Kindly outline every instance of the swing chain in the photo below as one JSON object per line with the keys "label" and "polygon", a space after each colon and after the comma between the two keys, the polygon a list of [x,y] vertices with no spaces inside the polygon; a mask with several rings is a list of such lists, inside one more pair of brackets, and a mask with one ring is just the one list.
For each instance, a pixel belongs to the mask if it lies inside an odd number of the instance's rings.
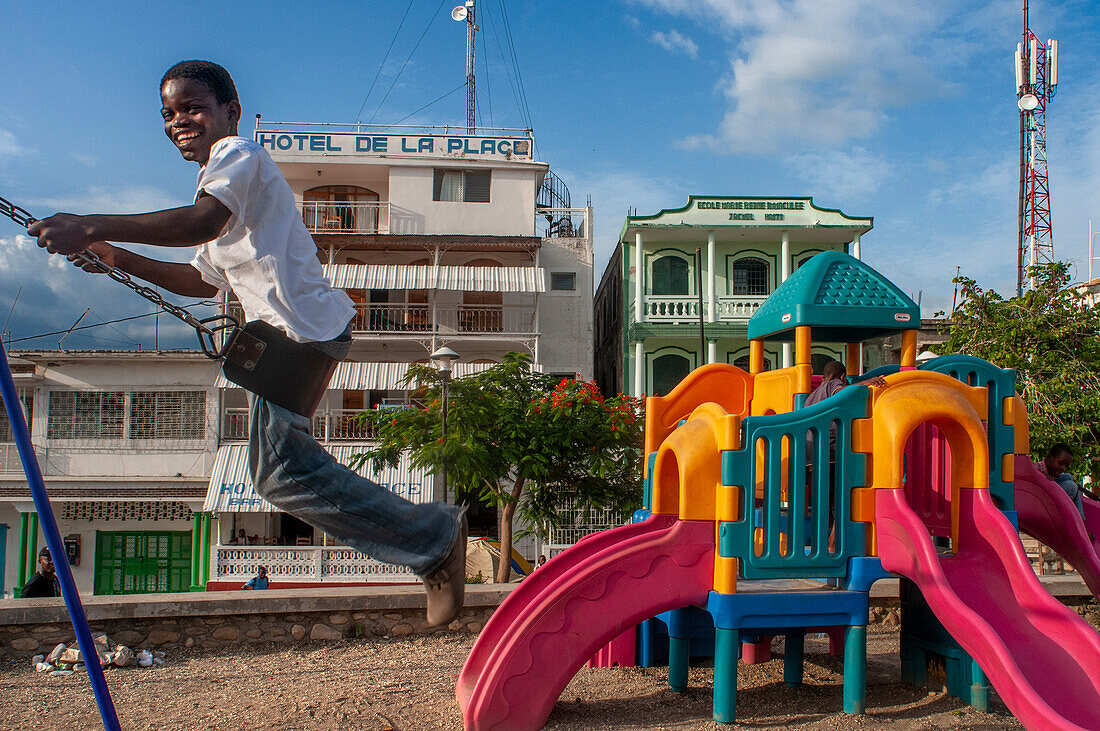
{"label": "swing chain", "polygon": [[[124,271],[116,267],[109,266],[90,250],[78,253],[73,263],[92,266],[95,271],[106,275],[113,280],[124,285],[165,312],[178,318],[197,331],[202,351],[209,357],[217,359],[225,356],[226,350],[232,338],[232,331],[239,328],[239,322],[231,315],[219,315],[211,318],[199,319],[185,309],[166,300],[154,289],[136,282]],[[38,219],[24,209],[0,197],[0,214],[7,217],[23,227],[28,227]],[[225,339],[225,344],[219,348],[216,342],[216,335],[227,330],[231,331],[230,336]]]}

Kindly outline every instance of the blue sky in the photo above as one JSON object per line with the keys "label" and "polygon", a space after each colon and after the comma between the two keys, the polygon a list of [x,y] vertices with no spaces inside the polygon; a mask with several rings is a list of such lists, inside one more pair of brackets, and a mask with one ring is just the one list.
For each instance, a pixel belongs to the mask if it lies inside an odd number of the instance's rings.
{"label": "blue sky", "polygon": [[[597,277],[609,257],[629,206],[643,213],[683,205],[688,195],[812,195],[819,205],[875,218],[874,230],[863,239],[864,258],[922,301],[925,316],[950,305],[955,268],[1006,294],[1015,287],[1018,124],[1011,59],[1021,28],[1020,0],[606,0],[600,3],[508,0],[506,9],[538,153],[570,187],[575,205],[591,196],[595,207]],[[248,135],[254,113],[274,121],[368,121],[436,124],[464,122],[464,93],[460,90],[422,111],[417,110],[464,83],[465,30],[448,17],[453,1],[336,3],[6,3],[0,11],[0,25],[8,30],[0,55],[0,194],[43,216],[53,211],[130,212],[184,204],[192,195],[196,167],[181,160],[162,133],[156,84],[166,67],[183,58],[210,58],[230,69],[241,93]],[[1088,220],[1100,226],[1100,9],[1090,0],[1031,0],[1032,29],[1061,41],[1060,85],[1046,119],[1056,257],[1074,262],[1078,280],[1087,276]],[[84,325],[149,312],[149,306],[119,287],[50,260],[11,225],[0,220],[0,322],[14,339],[67,328],[90,306]],[[478,81],[481,124],[523,127],[528,114],[515,99],[501,52],[504,23],[501,0],[481,0]],[[71,334],[66,348],[153,347],[151,318]],[[161,346],[192,346],[189,334],[161,319]],[[16,343],[13,347],[56,347],[56,337]],[[387,61],[382,61],[407,9],[408,15]]]}

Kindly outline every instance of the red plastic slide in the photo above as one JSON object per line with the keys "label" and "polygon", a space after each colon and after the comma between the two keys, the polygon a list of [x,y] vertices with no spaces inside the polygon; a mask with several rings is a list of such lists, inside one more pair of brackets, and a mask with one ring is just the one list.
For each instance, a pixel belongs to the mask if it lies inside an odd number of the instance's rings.
{"label": "red plastic slide", "polygon": [[714,523],[710,521],[683,521],[656,515],[645,522],[603,533],[581,542],[550,561],[531,575],[503,602],[482,631],[460,675],[456,695],[463,709],[466,731],[531,731],[542,728],[563,689],[593,653],[626,629],[660,612],[705,601],[713,583]]}
{"label": "red plastic slide", "polygon": [[1089,538],[1090,533],[1094,536],[1100,535],[1100,504],[1084,497],[1085,523],[1072,501],[1063,489],[1040,472],[1027,455],[1016,455],[1014,464],[1015,505],[1018,515],[1020,529],[1051,548],[1071,564],[1080,574],[1094,596],[1100,595],[1100,543]]}
{"label": "red plastic slide", "polygon": [[967,653],[974,657],[1010,710],[1029,729],[1100,729],[1100,637],[1081,617],[1052,597],[1036,578],[1012,525],[994,505],[987,490],[960,489],[958,553],[939,557],[927,529],[910,508],[901,489],[876,490],[876,520],[879,554],[885,569],[904,575],[917,584],[934,613]]}

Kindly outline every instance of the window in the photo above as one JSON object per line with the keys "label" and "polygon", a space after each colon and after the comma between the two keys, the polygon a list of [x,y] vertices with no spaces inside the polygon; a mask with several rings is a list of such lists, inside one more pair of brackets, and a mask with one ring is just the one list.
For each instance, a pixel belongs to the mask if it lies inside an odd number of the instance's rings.
{"label": "window", "polygon": [[[28,424],[28,428],[31,428],[31,417],[33,410],[33,388],[20,387],[16,390],[23,408],[24,416]],[[0,408],[0,443],[14,441],[14,435],[5,409]]]}
{"label": "window", "polygon": [[732,287],[734,295],[758,296],[765,296],[769,294],[769,266],[766,261],[756,258],[744,258],[736,261],[733,265]]}
{"label": "window", "polygon": [[575,281],[576,275],[572,272],[555,272],[551,274],[551,290],[556,291],[575,291]]}
{"label": "window", "polygon": [[436,169],[434,173],[433,190],[433,201],[468,202],[490,202],[490,193],[491,171],[487,170],[452,170]]}
{"label": "window", "polygon": [[206,396],[205,391],[184,391],[180,392],[135,392],[131,394],[130,411],[130,439],[199,440],[205,438]]}
{"label": "window", "polygon": [[124,392],[93,392],[55,391],[50,393],[48,414],[47,435],[48,439],[121,439],[123,435],[124,411]]}
{"label": "window", "polygon": [[[99,392],[55,391],[50,393],[47,429],[47,439],[75,439],[120,440],[127,437],[134,440],[202,440],[206,434],[206,391],[169,392],[155,391],[126,393],[122,392]],[[129,418],[128,435],[126,431],[127,414]]]}
{"label": "window", "polygon": [[689,295],[688,262],[681,257],[668,255],[660,257],[653,262],[651,292],[655,295]]}

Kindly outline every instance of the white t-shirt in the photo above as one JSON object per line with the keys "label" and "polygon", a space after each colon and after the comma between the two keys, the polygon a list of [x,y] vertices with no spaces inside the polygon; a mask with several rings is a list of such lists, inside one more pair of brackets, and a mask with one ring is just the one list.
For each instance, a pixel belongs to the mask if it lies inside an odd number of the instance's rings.
{"label": "white t-shirt", "polygon": [[305,226],[292,191],[281,172],[265,150],[249,139],[232,135],[213,144],[208,162],[199,172],[195,201],[205,192],[221,201],[233,214],[217,238],[200,246],[191,262],[206,283],[236,294],[248,320],[261,320],[281,329],[297,342],[319,342],[333,339],[342,334],[354,313],[351,299],[342,290],[334,289],[322,272],[315,243]]}

